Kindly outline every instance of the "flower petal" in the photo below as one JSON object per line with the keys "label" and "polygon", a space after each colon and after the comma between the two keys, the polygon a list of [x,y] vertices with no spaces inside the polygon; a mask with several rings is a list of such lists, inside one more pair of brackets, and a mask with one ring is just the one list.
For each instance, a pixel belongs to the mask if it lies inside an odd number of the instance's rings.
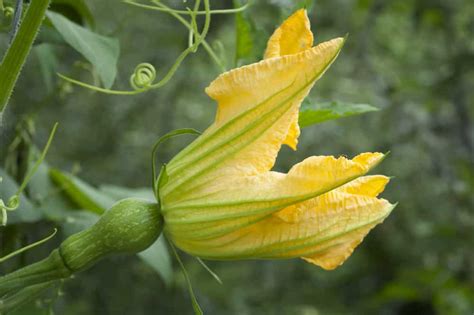
{"label": "flower petal", "polygon": [[161,190],[166,202],[166,197],[173,195],[173,199],[185,195],[190,191],[194,191],[218,177],[257,175],[268,171],[273,167],[278,151],[288,135],[289,129],[298,113],[300,104],[315,82],[336,58],[342,46],[344,40],[339,38],[321,44],[298,54],[268,59],[252,65],[239,68],[221,75],[205,91],[218,102],[218,110],[215,123],[198,138],[171,161],[167,168],[169,182]]}
{"label": "flower petal", "polygon": [[379,195],[380,193],[384,191],[385,187],[389,183],[389,178],[385,176],[381,175],[374,175],[372,176],[367,176],[361,177],[342,186],[338,190],[338,191],[347,193],[352,194],[356,194],[366,196],[375,197]]}
{"label": "flower petal", "polygon": [[[350,160],[343,157],[321,156],[308,158],[296,165],[286,174],[274,172],[241,178],[234,178],[230,181],[226,182],[219,181],[207,186],[208,191],[204,193],[194,194],[194,198],[177,202],[163,204],[162,211],[167,223],[167,231],[172,238],[203,239],[225,234],[251,224],[292,205],[311,199],[345,184],[366,173],[384,158],[382,153],[363,153],[366,158],[361,159],[362,154]],[[360,160],[365,163],[355,162]],[[373,158],[368,158],[369,154]]]}
{"label": "flower petal", "polygon": [[288,18],[277,28],[268,41],[264,57],[265,59],[298,53],[312,47],[313,43],[313,35],[310,28],[310,22],[305,9],[300,9]]}
{"label": "flower petal", "polygon": [[[176,244],[186,251],[199,256],[213,259],[264,258],[272,259],[302,257],[306,260],[327,269],[333,269],[346,260],[365,235],[376,225],[382,222],[395,206],[385,200],[366,195],[367,192],[375,192],[370,186],[378,186],[382,182],[380,177],[368,177],[356,182],[351,188],[355,193],[347,193],[344,186],[291,207],[295,209],[302,210],[308,214],[295,221],[282,220],[278,214],[274,214],[254,224],[216,238],[194,241],[177,239]],[[355,187],[361,188],[356,192]]]}
{"label": "flower petal", "polygon": [[[310,28],[310,22],[305,9],[300,9],[283,22],[280,27],[277,28],[268,41],[264,57],[265,59],[298,53],[311,48],[313,44],[313,35]],[[299,117],[298,113],[295,113],[287,135],[283,143],[295,150],[298,142],[298,138],[300,134],[300,130],[298,122]]]}

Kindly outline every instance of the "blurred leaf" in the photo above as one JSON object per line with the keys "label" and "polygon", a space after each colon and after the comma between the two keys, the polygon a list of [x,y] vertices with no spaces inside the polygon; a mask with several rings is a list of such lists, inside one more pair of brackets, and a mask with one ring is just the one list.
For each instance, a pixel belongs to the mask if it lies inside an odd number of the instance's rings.
{"label": "blurred leaf", "polygon": [[162,234],[155,243],[147,249],[138,254],[139,257],[156,271],[162,278],[167,286],[171,283],[173,275],[172,264],[170,255],[165,243],[165,239]]}
{"label": "blurred leaf", "polygon": [[299,116],[299,124],[301,128],[326,121],[333,120],[374,111],[378,111],[378,108],[365,104],[356,104],[332,101],[334,102],[314,103],[306,99],[301,108]]}
{"label": "blurred leaf", "polygon": [[46,86],[47,92],[52,92],[54,85],[54,79],[57,67],[58,62],[52,45],[47,43],[44,43],[33,47],[33,51],[36,55],[38,57],[41,73],[43,77],[43,80]]}
{"label": "blurred leaf", "polygon": [[[32,200],[38,204],[47,218],[61,225],[63,233],[67,236],[83,230],[94,224],[100,217],[98,214],[79,209],[80,205],[74,203],[74,199],[70,198],[67,192],[61,188],[63,184],[72,185],[78,186],[72,190],[82,190],[83,194],[88,195],[88,198],[94,198],[97,194],[91,192],[94,188],[76,178],[62,179],[68,175],[64,173],[58,176],[59,171],[51,169],[46,162],[43,162],[37,170],[36,174],[31,179],[28,188],[29,195]],[[56,185],[51,177],[56,176],[57,179],[61,178]],[[56,175],[50,175],[52,171]],[[98,202],[100,208],[101,202]],[[80,181],[79,185],[76,184]]]}
{"label": "blurred leaf", "polygon": [[416,300],[422,297],[422,295],[417,288],[412,287],[404,283],[400,283],[394,282],[387,285],[379,295],[379,298],[385,303],[395,300],[406,300],[404,301]]}
{"label": "blurred leaf", "polygon": [[55,213],[59,211],[76,210],[77,208],[71,201],[70,199],[65,196],[61,189],[54,184],[49,174],[49,165],[44,161],[38,168],[35,174],[30,181],[27,188],[31,200],[37,204],[43,209],[46,216],[49,216],[49,213]]}
{"label": "blurred leaf", "polygon": [[154,194],[150,188],[127,188],[119,186],[111,185],[99,185],[99,190],[114,199],[118,200],[131,197],[147,199],[152,201],[155,200]]}
{"label": "blurred leaf", "polygon": [[99,215],[87,211],[75,210],[69,210],[65,211],[57,212],[58,217],[54,217],[56,222],[60,223],[64,234],[67,236],[77,233],[84,230],[88,228],[97,222],[100,217]]}
{"label": "blurred leaf", "polygon": [[[43,217],[42,211],[38,209],[35,209],[34,205],[26,198],[24,194],[20,194],[20,204],[19,208],[14,211],[8,211],[8,224],[12,224],[24,222],[35,222],[39,220]],[[14,180],[0,167],[0,177],[3,179],[0,183],[0,198],[4,200],[5,203],[8,202],[9,198],[15,194],[18,190],[18,186]]]}
{"label": "blurred leaf", "polygon": [[91,11],[84,0],[53,0],[49,10],[59,13],[77,24],[83,25],[91,29],[93,29],[95,25],[94,18]]}
{"label": "blurred leaf", "polygon": [[62,36],[66,42],[85,57],[96,69],[105,87],[110,88],[114,82],[117,72],[117,63],[119,55],[119,43],[117,39],[100,35],[93,32],[70,21],[60,14],[49,11],[47,15],[56,29]]}
{"label": "blurred leaf", "polygon": [[102,214],[107,209],[111,207],[115,203],[114,199],[100,192],[95,188],[71,174],[55,169],[50,169],[49,173],[52,179],[57,185],[63,189],[67,196],[81,208],[85,209],[98,214]]}
{"label": "blurred leaf", "polygon": [[293,11],[296,11],[297,9],[304,8],[309,12],[311,11],[314,6],[315,2],[315,0],[300,0],[295,7]]}
{"label": "blurred leaf", "polygon": [[[246,12],[244,11],[236,13],[236,43],[235,62],[236,66],[240,66],[244,64],[252,62],[256,59],[255,52],[254,43],[254,39],[255,29],[250,18]],[[241,0],[233,0],[234,7],[238,7],[242,6]]]}

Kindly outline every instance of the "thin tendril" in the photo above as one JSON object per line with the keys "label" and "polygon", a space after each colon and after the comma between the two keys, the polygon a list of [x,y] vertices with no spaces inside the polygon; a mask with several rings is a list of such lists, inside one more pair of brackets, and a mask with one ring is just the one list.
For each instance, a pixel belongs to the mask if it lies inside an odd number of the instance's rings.
{"label": "thin tendril", "polygon": [[[144,4],[135,2],[130,0],[125,0],[124,3],[128,4],[147,9],[164,12],[170,13],[174,13],[182,15],[190,15],[191,13],[186,10],[180,10],[172,9],[168,7],[167,8],[149,5]],[[212,10],[209,12],[212,14],[229,14],[238,13],[243,11],[247,9],[250,5],[252,1],[248,1],[246,4],[240,7],[232,9],[228,9]],[[206,11],[197,11],[193,14],[202,15],[206,14]],[[160,1],[154,0],[156,1],[152,1],[155,5],[162,4]]]}
{"label": "thin tendril", "polygon": [[224,284],[223,283],[219,276],[208,266],[207,265],[201,258],[197,257],[195,257],[199,263],[203,266],[204,269],[209,272],[214,279],[220,284]]}
{"label": "thin tendril", "polygon": [[31,170],[27,174],[23,180],[20,186],[14,195],[9,198],[9,199],[6,205],[2,199],[0,199],[0,207],[2,216],[1,219],[1,225],[4,226],[7,224],[7,211],[13,211],[17,209],[20,205],[20,196],[21,194],[28,184],[33,175],[34,175],[41,164],[44,160],[47,153],[54,137],[59,123],[55,123],[50,133],[49,137],[45,146],[39,158],[35,163]]}
{"label": "thin tendril", "polygon": [[200,135],[201,133],[198,131],[194,129],[190,128],[185,128],[183,129],[179,129],[171,131],[166,134],[158,139],[155,143],[152,148],[151,156],[152,176],[152,185],[155,196],[158,200],[157,184],[156,163],[156,155],[157,151],[161,144],[169,139],[179,135],[190,134]]}
{"label": "thin tendril", "polygon": [[169,242],[171,248],[180,266],[182,272],[185,278],[186,282],[188,286],[188,290],[191,298],[195,314],[202,315],[203,315],[203,312],[198,302],[193,289],[190,278],[184,265],[177,251],[172,243],[173,242]]}
{"label": "thin tendril", "polygon": [[[188,47],[194,46],[193,45],[195,33],[194,29],[191,29],[188,34]],[[193,27],[195,24],[197,23],[193,23]]]}
{"label": "thin tendril", "polygon": [[[205,20],[202,32],[198,32],[196,26],[195,37],[195,42],[181,53],[177,58],[172,66],[167,73],[161,80],[154,84],[150,83],[141,88],[129,91],[125,90],[113,90],[99,87],[73,79],[61,74],[58,74],[61,78],[69,82],[95,91],[115,95],[135,95],[151,89],[157,89],[168,83],[174,75],[181,64],[190,53],[194,53],[203,42],[209,30],[211,19],[210,7],[209,0],[204,0],[205,16]],[[191,14],[191,24],[196,23],[195,20],[196,14]],[[200,0],[196,0],[195,11],[199,9]],[[190,25],[189,30],[194,29]],[[133,84],[131,88],[135,88]],[[149,64],[147,65],[153,67],[153,66]]]}
{"label": "thin tendril", "polygon": [[[226,67],[223,65],[221,60],[220,59],[209,44],[203,38],[202,40],[202,44],[204,48],[208,53],[209,55],[213,60],[219,67],[221,71],[222,72],[226,71]],[[192,28],[191,24],[187,21],[180,15],[172,11],[164,10],[168,13],[175,18],[191,32],[193,28]],[[162,8],[168,9],[169,7],[159,2],[155,2],[156,5],[161,7]]]}
{"label": "thin tendril", "polygon": [[38,241],[23,247],[7,255],[0,258],[0,263],[2,263],[9,259],[26,251],[33,248],[43,244],[44,243],[48,241],[55,236],[57,232],[57,228],[54,228],[54,231],[48,236]]}
{"label": "thin tendril", "polygon": [[[188,8],[187,9],[188,12],[190,12],[190,17],[191,21],[192,29],[190,32],[190,34],[194,36],[194,43],[195,43],[199,41],[199,32],[196,19],[197,15],[196,16],[195,12],[199,11],[200,1],[195,1],[195,3],[194,7],[192,11]],[[196,52],[198,47],[199,46],[195,46],[194,51],[192,52]]]}
{"label": "thin tendril", "polygon": [[53,127],[50,133],[49,137],[45,146],[39,158],[35,163],[33,167],[28,173],[25,177],[21,185],[17,191],[16,194],[17,196],[21,194],[26,187],[31,178],[36,172],[40,165],[43,161],[45,158],[51,144],[56,132],[58,125],[57,121]]}
{"label": "thin tendril", "polygon": [[7,222],[7,210],[3,202],[3,200],[0,200],[0,210],[1,208],[2,219],[0,223],[1,226],[6,226]]}

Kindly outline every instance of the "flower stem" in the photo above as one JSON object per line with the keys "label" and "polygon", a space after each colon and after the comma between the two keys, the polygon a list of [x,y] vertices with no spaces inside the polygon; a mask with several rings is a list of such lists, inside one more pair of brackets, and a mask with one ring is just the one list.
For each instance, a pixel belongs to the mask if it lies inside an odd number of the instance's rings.
{"label": "flower stem", "polygon": [[51,281],[32,286],[22,289],[0,301],[0,314],[4,314],[4,312],[9,312],[13,311],[22,306],[33,301],[50,289],[60,284],[56,281]]}
{"label": "flower stem", "polygon": [[8,294],[29,286],[61,279],[66,278],[72,275],[72,273],[65,264],[58,249],[56,249],[46,258],[38,262],[6,275],[0,278],[0,297],[4,295]]}
{"label": "flower stem", "polygon": [[22,68],[30,51],[36,36],[43,20],[47,8],[51,0],[32,0],[27,10],[24,18],[17,32],[0,65],[0,113],[3,112],[6,107]]}

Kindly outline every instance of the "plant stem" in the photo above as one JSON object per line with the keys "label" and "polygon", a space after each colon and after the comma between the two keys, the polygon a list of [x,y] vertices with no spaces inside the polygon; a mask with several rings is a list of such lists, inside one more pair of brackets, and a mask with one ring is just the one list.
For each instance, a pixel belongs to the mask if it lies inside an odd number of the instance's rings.
{"label": "plant stem", "polygon": [[52,281],[35,285],[22,289],[15,293],[3,299],[4,300],[0,299],[0,314],[11,312],[24,305],[33,301],[38,298],[42,295],[48,290],[54,287],[60,283],[56,281]]}
{"label": "plant stem", "polygon": [[51,0],[32,0],[27,10],[24,18],[20,26],[16,35],[6,53],[0,65],[0,113],[2,113],[6,107],[22,68],[30,51],[36,36],[43,20],[46,11]]}
{"label": "plant stem", "polygon": [[12,24],[12,28],[10,34],[10,43],[12,42],[17,33],[18,29],[19,26],[21,22],[21,18],[23,9],[23,0],[17,0],[15,6],[14,15]]}
{"label": "plant stem", "polygon": [[1,277],[0,293],[0,297],[4,295],[8,294],[29,286],[61,279],[69,277],[72,273],[66,266],[58,249],[55,249],[48,257],[43,260]]}

